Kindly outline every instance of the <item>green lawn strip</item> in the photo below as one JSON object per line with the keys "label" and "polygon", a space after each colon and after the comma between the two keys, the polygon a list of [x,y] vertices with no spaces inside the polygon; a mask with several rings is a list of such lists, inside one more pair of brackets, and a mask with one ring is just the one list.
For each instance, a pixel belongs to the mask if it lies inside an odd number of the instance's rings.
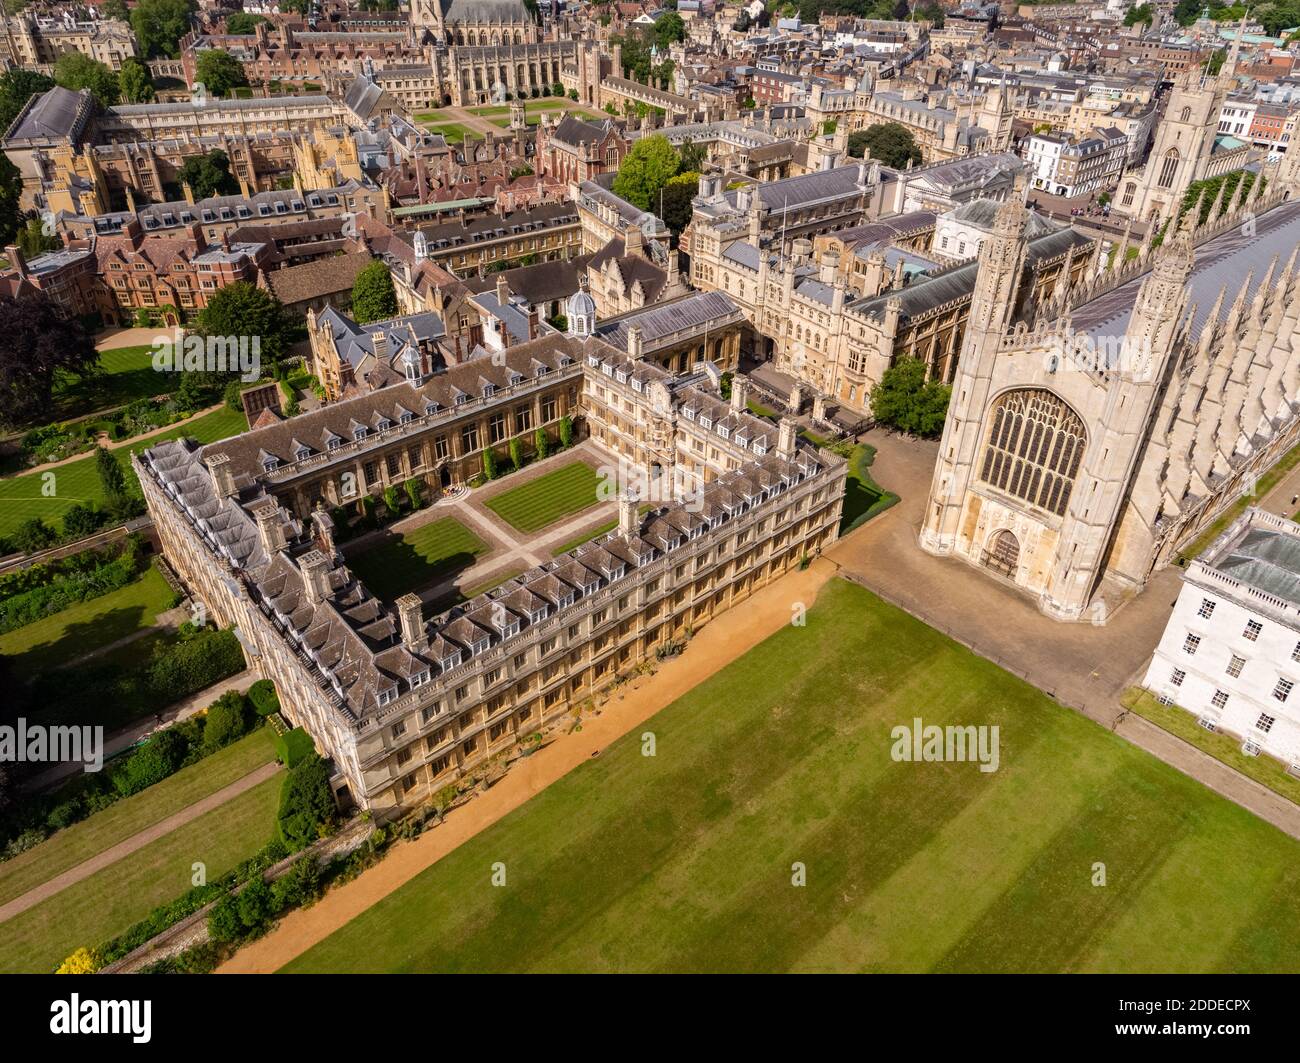
{"label": "green lawn strip", "polygon": [[[289,965],[291,971],[384,971],[1189,970],[1294,970],[1300,963],[1300,909],[1294,903],[1300,843],[855,585],[835,580],[824,589],[802,627],[790,625],[442,859]],[[925,724],[999,727],[1000,768],[985,774],[973,763],[913,763],[894,759],[892,729],[919,716]],[[487,887],[495,862],[507,867],[506,887]],[[656,756],[643,756],[643,730],[656,735]],[[1106,887],[1094,886],[1097,863],[1105,864]],[[791,884],[797,864],[807,875],[803,886]]]}
{"label": "green lawn strip", "polygon": [[899,495],[886,490],[874,481],[869,470],[874,461],[876,449],[863,443],[853,447],[850,456],[842,511],[840,534],[844,534],[856,528],[899,501]]}
{"label": "green lawn strip", "polygon": [[1148,691],[1135,687],[1127,691],[1121,700],[1125,707],[1239,772],[1293,802],[1300,804],[1300,779],[1288,773],[1284,764],[1269,755],[1248,756],[1241,751],[1241,740],[1223,733],[1210,732],[1198,725],[1197,715],[1176,705],[1164,705]]}
{"label": "green lawn strip", "polygon": [[137,794],[121,800],[54,835],[37,846],[0,864],[0,905],[10,900],[218,791],[274,759],[274,730],[263,726],[256,731]]}
{"label": "green lawn strip", "polygon": [[752,400],[747,400],[747,407],[750,412],[758,416],[770,418],[775,418],[779,416],[779,412],[772,408]]}
{"label": "green lawn strip", "polygon": [[424,586],[452,570],[465,568],[473,564],[476,557],[488,550],[488,546],[455,517],[444,517],[348,557],[347,565],[377,597],[388,600]]}
{"label": "green lawn strip", "polygon": [[169,607],[174,594],[155,565],[150,565],[134,582],[113,592],[75,604],[63,610],[0,636],[0,653],[10,658],[16,674],[25,676],[63,665],[154,624],[158,614]]}
{"label": "green lawn strip", "polygon": [[54,390],[55,407],[59,419],[75,418],[96,411],[124,405],[136,400],[171,393],[179,383],[176,374],[157,371],[152,364],[154,349],[150,344],[109,349],[101,352],[98,363],[99,371],[78,376],[61,371],[57,374]]}
{"label": "green lawn strip", "polygon": [[1274,466],[1257,479],[1255,492],[1250,495],[1244,495],[1236,500],[1199,535],[1186,546],[1178,551],[1178,559],[1183,562],[1199,557],[1230,524],[1249,506],[1257,503],[1288,473],[1300,462],[1300,444],[1281,457]]}
{"label": "green lawn strip", "polygon": [[429,132],[442,135],[447,142],[453,144],[460,144],[469,139],[484,139],[483,134],[479,133],[460,123],[443,123],[426,126]]}
{"label": "green lawn strip", "polygon": [[144,917],[155,907],[178,897],[193,886],[194,863],[202,863],[207,880],[213,880],[260,850],[273,836],[282,778],[277,775],[143,848],[0,925],[0,969],[9,972],[49,972],[78,947],[99,945]]}
{"label": "green lawn strip", "polygon": [[[104,497],[92,454],[52,469],[55,494],[51,497],[43,493],[43,485],[48,482],[39,471],[0,480],[0,535],[10,534],[25,520],[36,516],[54,524],[68,508],[78,502],[103,503]],[[247,421],[242,413],[224,407],[112,452],[128,474],[128,483],[135,485],[129,459],[131,454],[173,438],[190,437],[204,443],[212,442],[247,430]]]}
{"label": "green lawn strip", "polygon": [[510,569],[499,575],[463,590],[456,589],[428,604],[427,612],[431,615],[435,615],[489,591],[527,571],[522,567]]}
{"label": "green lawn strip", "polygon": [[[575,537],[552,551],[552,556],[558,557],[590,541],[615,529],[618,524],[617,517]],[[648,504],[644,504],[639,507],[638,513],[642,515],[655,507]]]}
{"label": "green lawn strip", "polygon": [[601,480],[597,471],[583,461],[574,461],[515,488],[507,490],[485,502],[487,507],[516,529],[526,532],[537,531],[566,516],[598,504],[597,490]]}

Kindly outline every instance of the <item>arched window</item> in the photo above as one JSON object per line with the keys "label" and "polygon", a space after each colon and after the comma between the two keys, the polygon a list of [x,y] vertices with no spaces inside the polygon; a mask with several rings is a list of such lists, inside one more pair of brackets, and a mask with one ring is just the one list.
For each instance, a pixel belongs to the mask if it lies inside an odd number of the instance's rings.
{"label": "arched window", "polygon": [[1082,422],[1072,409],[1052,393],[1042,389],[1023,389],[1007,393],[994,402],[980,479],[999,489],[1057,515],[1065,512],[1086,441],[1086,433]]}
{"label": "arched window", "polygon": [[1179,154],[1176,148],[1171,148],[1164,156],[1158,180],[1158,188],[1171,188],[1179,161]]}

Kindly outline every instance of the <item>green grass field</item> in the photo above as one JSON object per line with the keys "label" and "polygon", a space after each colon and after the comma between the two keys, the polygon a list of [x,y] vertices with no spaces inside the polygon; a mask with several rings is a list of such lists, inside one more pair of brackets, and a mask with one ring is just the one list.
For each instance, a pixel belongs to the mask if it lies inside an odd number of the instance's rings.
{"label": "green grass field", "polygon": [[[47,471],[55,478],[47,481],[44,473],[34,472],[0,480],[0,536],[10,534],[24,521],[34,516],[56,524],[64,512],[77,502],[103,502],[103,494],[92,454]],[[128,475],[128,482],[134,484],[134,476],[129,467],[129,455],[169,439],[183,436],[195,438],[202,443],[212,442],[246,430],[247,422],[242,413],[224,407],[166,431],[112,451]],[[53,496],[42,493],[45,482],[54,483]]]}
{"label": "green grass field", "polygon": [[135,795],[122,800],[80,822],[57,833],[38,846],[0,864],[0,905],[8,902],[31,889],[216,792],[275,759],[274,729],[266,726]]}
{"label": "green grass field", "polygon": [[68,663],[154,624],[157,614],[167,609],[174,594],[155,566],[150,565],[135,581],[119,590],[85,601],[0,636],[0,654],[10,657],[15,673],[24,677]]}
{"label": "green grass field", "polygon": [[[836,580],[826,586],[803,627],[789,626],[431,867],[290,964],[292,971],[1292,971],[1300,969],[1300,844],[854,584]],[[891,730],[918,717],[937,725],[998,725],[1000,769],[986,775],[973,763],[912,763],[893,760]],[[645,731],[656,735],[656,756],[641,755]],[[489,884],[498,863],[506,867],[506,886]],[[793,885],[794,865],[803,865],[806,885]],[[1094,885],[1097,864],[1105,864],[1105,885]]]}
{"label": "green grass field", "polygon": [[483,135],[472,130],[467,126],[460,123],[451,122],[434,124],[426,126],[429,132],[442,135],[449,144],[461,144],[466,140],[485,139]]}
{"label": "green grass field", "polygon": [[18,973],[51,971],[76,948],[101,944],[149,914],[154,907],[179,897],[192,886],[193,863],[203,862],[209,882],[258,852],[273,836],[281,781],[279,774],[196,819],[0,925],[0,970]]}
{"label": "green grass field", "polygon": [[564,517],[598,504],[597,489],[601,478],[594,468],[582,461],[574,461],[515,488],[507,490],[487,501],[486,506],[517,530],[534,533]]}
{"label": "green grass field", "polygon": [[489,547],[454,517],[444,517],[348,557],[347,565],[377,597],[388,600],[422,587],[457,570],[469,567]]}
{"label": "green grass field", "polygon": [[77,376],[61,372],[57,375],[54,394],[58,419],[65,419],[123,405],[142,398],[149,398],[171,392],[179,381],[174,374],[156,371],[152,365],[153,349],[149,344],[111,349],[100,353],[99,373]]}
{"label": "green grass field", "polygon": [[851,449],[841,519],[840,531],[843,535],[899,501],[898,495],[885,489],[875,482],[869,471],[876,454],[875,448],[862,443]]}

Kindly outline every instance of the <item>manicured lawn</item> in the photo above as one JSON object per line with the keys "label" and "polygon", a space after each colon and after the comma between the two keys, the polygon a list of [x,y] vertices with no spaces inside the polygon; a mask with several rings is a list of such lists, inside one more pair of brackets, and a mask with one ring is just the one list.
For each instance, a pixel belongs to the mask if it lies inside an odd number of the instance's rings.
{"label": "manicured lawn", "polygon": [[537,531],[564,517],[595,505],[599,502],[597,491],[601,478],[593,467],[581,461],[573,461],[518,487],[507,490],[487,501],[486,505],[514,528],[526,532]]}
{"label": "manicured lawn", "polygon": [[864,444],[853,446],[850,455],[841,519],[841,534],[846,533],[899,501],[897,494],[886,490],[874,481],[869,471],[876,453],[875,448]]}
{"label": "manicured lawn", "polygon": [[61,666],[153,624],[158,613],[167,609],[174,594],[155,566],[150,565],[134,582],[116,591],[85,601],[0,636],[0,654],[10,657],[13,668],[20,676],[28,676],[47,669]]}
{"label": "manicured lawn", "polygon": [[751,400],[747,400],[747,407],[750,412],[758,416],[770,418],[775,418],[779,416],[778,411],[761,403]]}
{"label": "manicured lawn", "polygon": [[7,902],[219,790],[274,759],[274,730],[266,726],[133,796],[120,801],[74,825],[58,832],[41,844],[0,865],[0,905]]}
{"label": "manicured lawn", "polygon": [[[552,555],[557,557],[570,551],[616,528],[618,524],[617,517],[613,520],[606,522],[597,527],[579,535],[558,547],[552,550]],[[642,515],[655,507],[648,504],[644,504],[639,507],[638,513]]]}
{"label": "manicured lawn", "polygon": [[1267,754],[1251,757],[1241,752],[1242,740],[1223,733],[1212,733],[1199,726],[1196,715],[1176,705],[1163,705],[1149,691],[1136,687],[1129,690],[1122,699],[1125,707],[1167,731],[1219,760],[1230,767],[1280,794],[1291,801],[1300,804],[1300,778],[1288,773],[1285,765]]}
{"label": "manicured lawn", "polygon": [[426,127],[429,132],[442,135],[449,144],[460,144],[469,139],[485,139],[482,135],[459,123],[452,122],[430,125]]}
{"label": "manicured lawn", "polygon": [[48,972],[79,946],[98,946],[149,914],[155,906],[177,898],[192,886],[193,863],[202,862],[209,882],[255,854],[274,836],[274,821],[282,778],[277,775],[239,796],[0,925],[0,972]]}
{"label": "manicured lawn", "polygon": [[[34,472],[0,480],[0,535],[10,534],[25,520],[36,516],[55,524],[65,511],[77,502],[93,501],[102,504],[103,494],[92,454],[52,469],[55,495],[43,495],[44,473]],[[222,408],[153,436],[114,450],[114,455],[127,473],[129,483],[134,487],[134,476],[129,467],[129,454],[173,438],[184,436],[194,438],[203,443],[212,442],[246,430],[247,423],[243,413]]]}
{"label": "manicured lawn", "polygon": [[414,591],[455,570],[471,566],[478,555],[489,548],[462,523],[453,517],[444,517],[348,557],[347,566],[381,599],[391,600],[409,591]]}
{"label": "manicured lawn", "polygon": [[[289,965],[292,971],[1290,971],[1300,968],[1300,844],[861,588],[839,579],[826,586],[801,627],[786,628],[425,871]],[[999,726],[999,770],[983,774],[975,763],[896,762],[891,731],[917,717],[927,725]],[[656,756],[641,755],[645,731],[656,735]],[[506,886],[489,885],[498,866],[506,868]],[[1093,885],[1098,863],[1105,865],[1105,885]],[[791,883],[800,864],[807,884]]]}
{"label": "manicured lawn", "polygon": [[80,377],[59,373],[54,392],[59,418],[71,418],[95,411],[127,404],[135,400],[169,393],[178,385],[177,374],[158,372],[152,365],[153,349],[149,344],[111,349],[101,352],[99,362],[100,372]]}

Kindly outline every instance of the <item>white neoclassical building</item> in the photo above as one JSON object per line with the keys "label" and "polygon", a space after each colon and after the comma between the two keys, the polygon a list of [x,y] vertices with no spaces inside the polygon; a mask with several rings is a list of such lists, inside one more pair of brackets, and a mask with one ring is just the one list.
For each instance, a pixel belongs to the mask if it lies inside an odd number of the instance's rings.
{"label": "white neoclassical building", "polygon": [[1162,700],[1195,714],[1203,727],[1240,737],[1246,754],[1270,753],[1300,773],[1300,640],[1300,524],[1252,507],[1225,532],[1200,559],[1191,562],[1185,571],[1180,595],[1142,684]]}

